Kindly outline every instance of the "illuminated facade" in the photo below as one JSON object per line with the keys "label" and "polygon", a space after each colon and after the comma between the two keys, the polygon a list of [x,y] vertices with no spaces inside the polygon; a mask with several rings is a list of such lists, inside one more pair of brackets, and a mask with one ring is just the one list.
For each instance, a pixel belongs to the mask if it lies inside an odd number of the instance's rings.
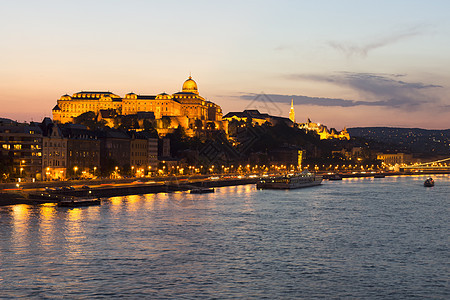
{"label": "illuminated facade", "polygon": [[289,118],[294,124],[295,122],[295,113],[293,105],[293,98],[291,101],[291,106],[289,114]]}
{"label": "illuminated facade", "polygon": [[270,115],[266,113],[261,113],[257,110],[245,110],[242,112],[230,112],[225,115],[223,119],[229,122],[235,121],[247,123],[251,121],[252,125],[258,125],[260,126],[267,122],[273,125],[277,124],[279,122],[283,122],[292,127],[294,123],[289,119],[281,117],[275,116]]}
{"label": "illuminated facade", "polygon": [[0,121],[0,152],[4,158],[9,158],[11,163],[12,170],[11,178],[18,178],[29,181],[37,180],[41,180],[42,176],[42,129],[35,123],[30,123],[32,124],[12,122],[8,124],[2,124]]}
{"label": "illuminated facade", "polygon": [[299,122],[298,127],[307,131],[313,131],[317,133],[319,135],[320,139],[345,139],[349,140],[350,138],[349,134],[345,128],[341,131],[339,132],[335,129],[334,128],[328,129],[327,126],[323,125],[319,123],[315,123],[308,119],[309,120],[305,123],[300,123]]}
{"label": "illuminated facade", "polygon": [[206,100],[199,94],[196,82],[189,76],[182,86],[182,91],[171,95],[164,93],[159,94],[155,96],[147,95],[139,95],[132,93],[128,93],[123,98],[110,92],[83,91],[72,95],[64,95],[57,101],[57,105],[52,109],[53,121],[60,123],[65,123],[72,122],[74,118],[84,113],[92,111],[97,115],[103,110],[114,111],[119,115],[133,115],[139,112],[153,112],[156,120],[159,120],[164,117],[169,117],[171,121],[168,128],[175,128],[180,125],[186,129],[194,129],[196,119],[205,122],[214,122],[216,129],[222,129],[226,130],[226,125],[222,121],[222,110],[220,106],[212,102]]}
{"label": "illuminated facade", "polygon": [[396,165],[396,164],[400,165],[406,163],[411,163],[412,161],[412,156],[411,154],[399,153],[387,153],[389,154],[383,153],[377,153],[377,160],[380,160],[387,165]]}
{"label": "illuminated facade", "polygon": [[43,151],[42,160],[43,180],[65,180],[66,176],[67,158],[66,159],[67,151],[67,147],[68,139],[64,137],[61,130],[58,125],[50,122],[49,123],[50,119],[46,118],[43,123],[44,127],[43,138]]}

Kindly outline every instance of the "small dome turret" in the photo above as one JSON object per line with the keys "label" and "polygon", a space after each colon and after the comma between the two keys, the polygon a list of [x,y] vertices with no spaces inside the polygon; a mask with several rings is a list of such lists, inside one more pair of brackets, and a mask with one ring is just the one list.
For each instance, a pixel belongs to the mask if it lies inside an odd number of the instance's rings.
{"label": "small dome turret", "polygon": [[60,100],[71,100],[72,99],[70,95],[66,94],[62,96],[61,95]]}

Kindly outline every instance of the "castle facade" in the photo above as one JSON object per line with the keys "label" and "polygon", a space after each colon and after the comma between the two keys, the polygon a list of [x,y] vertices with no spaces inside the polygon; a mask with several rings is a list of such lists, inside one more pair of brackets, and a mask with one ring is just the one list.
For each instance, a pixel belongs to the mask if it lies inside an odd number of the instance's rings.
{"label": "castle facade", "polygon": [[226,125],[222,122],[222,110],[220,106],[200,96],[198,90],[197,84],[190,76],[183,84],[181,92],[170,94],[163,93],[156,95],[138,95],[134,93],[129,93],[122,97],[111,92],[99,91],[83,91],[75,93],[71,96],[66,94],[60,97],[57,101],[56,106],[52,109],[53,121],[60,123],[68,123],[73,122],[74,118],[86,112],[93,112],[97,115],[101,115],[104,111],[113,112],[118,115],[133,115],[142,112],[152,112],[156,120],[166,117],[173,119],[171,123],[174,128],[180,125],[186,129],[193,129],[196,125],[196,121],[200,120],[205,126],[207,122],[213,122],[216,129],[225,129]]}

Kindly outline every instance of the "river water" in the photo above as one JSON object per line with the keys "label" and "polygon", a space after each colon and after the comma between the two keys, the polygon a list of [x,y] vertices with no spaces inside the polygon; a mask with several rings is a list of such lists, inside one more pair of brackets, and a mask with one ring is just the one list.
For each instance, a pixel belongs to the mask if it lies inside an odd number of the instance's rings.
{"label": "river water", "polygon": [[449,279],[450,273],[449,228],[450,176],[437,174],[435,188],[423,188],[424,176],[348,179],[340,181],[325,181],[321,186],[287,191],[256,190],[254,185],[217,188],[216,193],[199,195],[184,193],[158,194],[108,198],[99,206],[76,208],[64,208],[51,205],[32,206],[24,205],[0,207],[0,299],[18,298],[57,298],[86,299],[104,298],[187,299],[313,299],[317,298],[336,299],[348,298],[381,299],[450,299]]}

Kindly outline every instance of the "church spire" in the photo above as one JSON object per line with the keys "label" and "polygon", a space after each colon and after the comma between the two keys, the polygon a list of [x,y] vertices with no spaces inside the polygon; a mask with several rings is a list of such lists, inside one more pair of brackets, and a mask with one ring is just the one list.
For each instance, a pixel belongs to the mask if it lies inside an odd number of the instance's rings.
{"label": "church spire", "polygon": [[289,114],[289,118],[294,124],[295,122],[295,113],[293,105],[293,98],[291,101],[291,106]]}

